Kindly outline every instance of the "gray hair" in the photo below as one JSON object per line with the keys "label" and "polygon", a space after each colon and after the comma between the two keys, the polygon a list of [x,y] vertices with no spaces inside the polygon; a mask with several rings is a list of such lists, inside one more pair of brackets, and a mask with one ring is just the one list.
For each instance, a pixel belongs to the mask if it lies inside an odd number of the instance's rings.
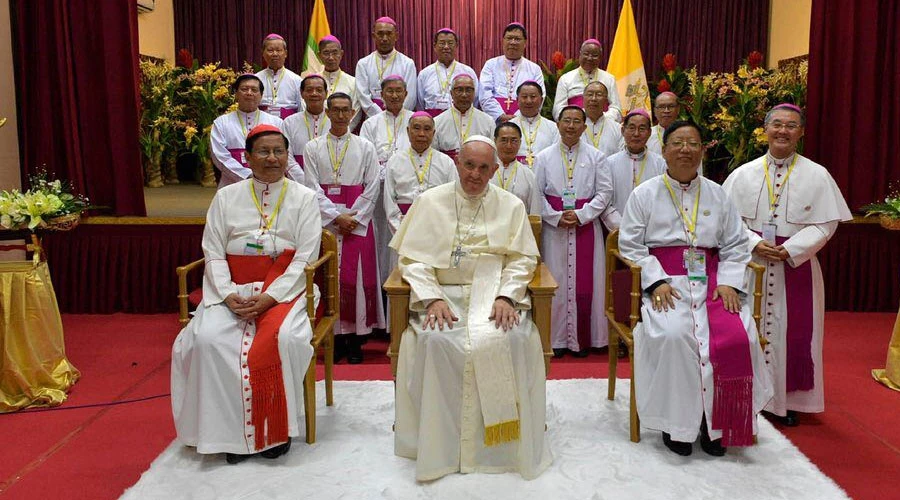
{"label": "gray hair", "polygon": [[271,41],[281,41],[283,44],[284,50],[288,50],[288,45],[286,40],[283,38],[268,37],[270,38],[265,38],[262,42],[262,50],[266,50],[266,44]]}
{"label": "gray hair", "polygon": [[764,121],[764,126],[767,126],[771,121],[773,116],[776,111],[786,111],[799,114],[800,119],[800,124],[805,127],[806,121],[805,115],[802,111],[798,111],[789,107],[785,106],[775,106],[767,112]]}
{"label": "gray hair", "polygon": [[389,83],[394,82],[400,82],[403,86],[404,90],[407,90],[407,85],[404,79],[400,78],[386,78],[381,81],[380,87],[382,91],[384,90]]}

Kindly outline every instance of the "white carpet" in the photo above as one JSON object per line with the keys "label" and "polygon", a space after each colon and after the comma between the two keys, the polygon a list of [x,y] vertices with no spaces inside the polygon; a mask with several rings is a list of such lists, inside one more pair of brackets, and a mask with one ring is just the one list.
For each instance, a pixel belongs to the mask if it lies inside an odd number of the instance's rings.
{"label": "white carpet", "polygon": [[548,441],[555,459],[550,468],[534,481],[525,481],[516,474],[453,474],[428,484],[414,482],[414,462],[393,455],[393,391],[391,382],[335,382],[335,407],[325,407],[323,385],[318,386],[318,442],[310,447],[297,437],[289,454],[276,460],[255,458],[234,466],[226,464],[223,455],[202,456],[176,442],[169,446],[122,499],[353,499],[482,499],[489,500],[572,499],[786,499],[846,499],[846,494],[764,419],[760,418],[759,445],[746,449],[731,449],[725,457],[714,458],[705,454],[696,443],[692,457],[678,457],[663,447],[659,433],[644,429],[640,444],[628,441],[628,380],[618,381],[616,402],[606,401],[607,380],[601,379],[548,381]]}

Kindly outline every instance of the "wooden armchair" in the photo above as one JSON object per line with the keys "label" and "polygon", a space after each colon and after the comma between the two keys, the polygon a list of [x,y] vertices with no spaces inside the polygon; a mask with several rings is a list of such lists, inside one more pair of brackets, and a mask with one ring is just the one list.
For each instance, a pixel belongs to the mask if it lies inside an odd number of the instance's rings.
{"label": "wooden armchair", "polygon": [[[606,242],[606,299],[607,309],[606,314],[609,324],[609,346],[618,345],[620,338],[627,348],[631,368],[630,401],[630,440],[636,443],[640,441],[640,424],[636,402],[634,378],[635,369],[634,362],[634,344],[633,331],[640,319],[641,297],[641,268],[621,255],[618,245],[619,230],[614,230],[608,236]],[[751,261],[747,266],[752,269],[755,275],[753,315],[758,331],[760,325],[763,275],[765,268]],[[614,354],[609,359],[608,390],[608,400],[615,400],[617,358]],[[627,313],[621,298],[618,303],[614,288],[620,290],[624,287],[630,290]],[[768,343],[760,333],[759,342],[763,347]]]}
{"label": "wooden armchair", "polygon": [[[553,354],[550,343],[552,299],[558,286],[546,265],[540,259],[531,282],[528,286],[528,292],[531,296],[532,304],[532,318],[540,334],[545,363],[545,371],[549,374],[550,362]],[[392,374],[396,378],[397,361],[402,335],[409,323],[410,286],[402,279],[399,269],[395,268],[388,278],[383,287],[388,296],[390,315],[390,330],[391,342],[387,354],[390,358]],[[540,216],[529,215],[531,228],[539,249],[540,248],[542,223]]]}
{"label": "wooden armchair", "polygon": [[[320,350],[324,353],[326,405],[333,406],[333,382],[334,326],[339,317],[337,245],[337,239],[330,231],[322,230],[320,258],[305,267],[306,290],[313,290],[317,274],[324,285],[322,291],[324,306],[322,315],[316,315],[316,303],[312,300],[307,300],[307,312],[313,331],[311,343],[315,351],[304,379],[304,400],[306,435],[306,442],[311,445],[316,439],[316,401],[315,390],[317,354]],[[188,307],[187,274],[192,270],[204,264],[204,259],[200,259],[177,269],[179,288],[180,321],[182,326],[188,323]]]}

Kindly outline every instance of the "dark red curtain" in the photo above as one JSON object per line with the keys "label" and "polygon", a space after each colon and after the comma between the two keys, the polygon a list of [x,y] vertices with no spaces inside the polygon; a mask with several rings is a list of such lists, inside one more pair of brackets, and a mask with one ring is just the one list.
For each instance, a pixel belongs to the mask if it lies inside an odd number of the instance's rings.
{"label": "dark red curtain", "polygon": [[87,195],[93,204],[108,207],[114,215],[145,215],[142,185],[143,181],[138,135],[139,112],[138,40],[136,3],[132,1],[98,2],[91,0],[44,1],[16,0],[11,2],[14,44],[14,64],[18,105],[20,149],[23,178],[42,168],[62,179],[71,181],[78,192]]}
{"label": "dark red curtain", "polygon": [[[370,34],[373,20],[385,14],[399,22],[401,35],[397,47],[416,61],[417,67],[422,68],[434,61],[430,38],[438,28],[451,27],[461,35],[460,60],[479,70],[486,60],[500,54],[502,29],[514,19],[523,22],[529,29],[528,58],[549,62],[553,52],[560,50],[568,57],[574,57],[582,40],[593,37],[604,44],[604,67],[615,33],[623,0],[325,0],[331,31],[345,43],[344,69],[353,72],[356,61],[373,50]],[[650,77],[657,73],[662,56],[673,51],[683,66],[698,66],[701,72],[734,70],[750,51],[767,52],[769,0],[632,0],[645,64]],[[202,61],[221,61],[230,67],[240,67],[245,60],[261,64],[261,40],[268,32],[279,32],[290,42],[288,66],[300,69],[313,1],[277,0],[174,0],[176,47],[186,48]]]}
{"label": "dark red curtain", "polygon": [[865,204],[883,199],[888,190],[888,183],[900,181],[900,91],[900,3],[893,0],[864,0],[853,2],[813,0],[812,11],[808,84],[808,125],[806,133],[806,154],[830,169],[853,211]]}

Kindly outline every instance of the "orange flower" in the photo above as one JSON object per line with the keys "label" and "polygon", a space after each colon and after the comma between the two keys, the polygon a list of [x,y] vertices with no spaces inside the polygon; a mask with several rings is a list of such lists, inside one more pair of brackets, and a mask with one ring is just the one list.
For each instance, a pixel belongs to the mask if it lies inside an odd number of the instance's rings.
{"label": "orange flower", "polygon": [[667,53],[663,58],[662,63],[663,69],[671,75],[677,67],[677,63],[676,56],[671,53]]}
{"label": "orange flower", "polygon": [[176,59],[176,65],[182,67],[187,68],[191,68],[193,65],[193,57],[191,53],[187,49],[183,48],[178,51]]}
{"label": "orange flower", "polygon": [[667,80],[666,79],[662,79],[658,82],[657,89],[660,93],[669,91],[671,90],[671,86]]}
{"label": "orange flower", "polygon": [[762,53],[758,51],[752,51],[748,57],[748,65],[751,70],[756,69],[760,67],[763,61],[763,57],[764,57]]}
{"label": "orange flower", "polygon": [[561,70],[566,64],[566,59],[564,55],[561,51],[557,51],[552,54],[551,61],[557,70]]}

